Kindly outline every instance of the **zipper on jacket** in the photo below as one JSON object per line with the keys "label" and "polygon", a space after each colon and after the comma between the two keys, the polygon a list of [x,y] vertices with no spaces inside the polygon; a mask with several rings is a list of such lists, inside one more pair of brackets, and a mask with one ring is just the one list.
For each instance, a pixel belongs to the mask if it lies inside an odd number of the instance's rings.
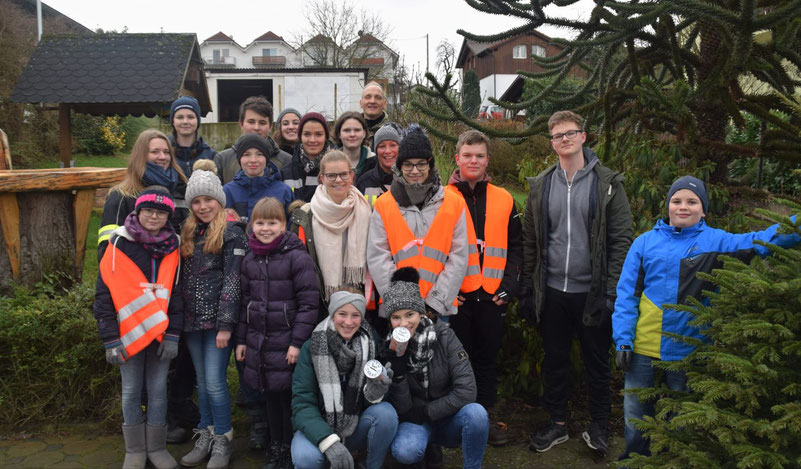
{"label": "zipper on jacket", "polygon": [[291,325],[289,324],[287,310],[287,306],[285,302],[283,305],[283,310],[285,321],[287,325],[287,327],[291,328]]}
{"label": "zipper on jacket", "polygon": [[246,323],[249,324],[249,317],[250,309],[252,302],[253,301],[249,301],[246,310]]}
{"label": "zipper on jacket", "polygon": [[568,189],[567,198],[567,243],[565,260],[564,281],[563,292],[567,291],[568,282],[569,264],[571,244],[571,197],[572,181],[568,180],[566,170],[563,169]]}

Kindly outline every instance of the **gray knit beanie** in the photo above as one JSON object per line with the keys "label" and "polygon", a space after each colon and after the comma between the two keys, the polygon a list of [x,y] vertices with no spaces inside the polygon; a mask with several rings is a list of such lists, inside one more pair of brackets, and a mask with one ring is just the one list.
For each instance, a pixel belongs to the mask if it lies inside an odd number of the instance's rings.
{"label": "gray knit beanie", "polygon": [[208,196],[214,198],[220,203],[222,207],[226,207],[226,198],[219,178],[214,172],[195,169],[191,175],[188,181],[184,199],[191,204],[192,200],[199,196]]}
{"label": "gray knit beanie", "polygon": [[400,145],[402,138],[403,130],[401,126],[393,122],[390,122],[385,124],[375,133],[373,151],[375,152],[379,145],[384,141],[394,141]]}
{"label": "gray knit beanie", "polygon": [[287,114],[295,114],[300,119],[303,114],[293,108],[286,108],[280,113],[279,114],[275,122],[276,125],[280,126],[280,123],[283,117]]}
{"label": "gray knit beanie", "polygon": [[364,316],[366,308],[366,300],[363,295],[342,290],[335,292],[331,295],[328,308],[329,316],[333,315],[338,310],[346,304],[351,304],[358,309],[362,316]]}
{"label": "gray knit beanie", "polygon": [[415,268],[411,267],[404,267],[394,272],[391,278],[389,288],[382,296],[387,317],[394,312],[403,309],[409,309],[424,314],[426,310],[425,303],[420,294],[419,281],[419,274]]}

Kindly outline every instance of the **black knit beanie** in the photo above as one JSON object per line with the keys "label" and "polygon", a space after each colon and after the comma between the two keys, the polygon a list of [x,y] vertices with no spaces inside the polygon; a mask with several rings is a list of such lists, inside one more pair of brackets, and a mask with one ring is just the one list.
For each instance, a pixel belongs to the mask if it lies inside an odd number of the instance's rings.
{"label": "black knit beanie", "polygon": [[405,130],[405,135],[400,144],[396,164],[397,168],[401,168],[404,161],[413,158],[422,158],[428,160],[430,168],[434,166],[434,156],[429,138],[419,124],[413,123]]}
{"label": "black knit beanie", "polygon": [[241,163],[241,158],[247,150],[253,148],[257,149],[269,160],[271,153],[268,143],[264,137],[257,133],[244,134],[235,142],[234,147],[236,150],[237,161]]}

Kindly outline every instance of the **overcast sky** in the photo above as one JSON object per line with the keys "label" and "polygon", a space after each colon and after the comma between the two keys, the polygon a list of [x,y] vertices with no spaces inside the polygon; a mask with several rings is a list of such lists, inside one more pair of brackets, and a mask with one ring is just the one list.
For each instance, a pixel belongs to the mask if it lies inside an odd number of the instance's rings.
{"label": "overcast sky", "polygon": [[[131,33],[159,32],[196,33],[200,42],[221,30],[232,37],[244,47],[269,29],[289,41],[304,30],[305,22],[303,15],[305,0],[216,0],[175,1],[170,0],[44,0],[46,4],[93,30],[98,28],[121,31],[126,26]],[[463,38],[455,32],[460,28],[478,34],[493,34],[520,25],[520,20],[479,12],[473,9],[463,0],[351,0],[354,5],[370,12],[380,13],[392,30],[388,43],[404,58],[407,67],[426,68],[426,47],[425,34],[429,34],[430,68],[435,68],[437,46],[442,39],[447,39],[454,44],[457,54]],[[559,13],[565,16],[588,18],[591,0],[581,0],[582,8],[564,8]],[[542,28],[541,32],[553,37],[570,37],[570,31]]]}

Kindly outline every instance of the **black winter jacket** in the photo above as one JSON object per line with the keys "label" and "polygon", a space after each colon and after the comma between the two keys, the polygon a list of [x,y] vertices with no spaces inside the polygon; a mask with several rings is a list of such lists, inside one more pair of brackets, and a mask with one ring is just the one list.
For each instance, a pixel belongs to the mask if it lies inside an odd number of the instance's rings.
{"label": "black winter jacket", "polygon": [[194,252],[189,258],[184,258],[181,270],[185,314],[184,331],[194,331],[214,329],[232,331],[238,321],[241,297],[240,276],[240,264],[247,252],[247,239],[244,233],[244,224],[237,222],[229,222],[225,229],[223,246],[221,254],[208,254],[202,251],[208,226],[200,223],[196,231]]}
{"label": "black winter jacket", "polygon": [[177,144],[172,135],[170,135],[169,140],[175,152],[176,161],[188,180],[191,175],[193,166],[196,161],[202,159],[206,159],[213,160],[217,152],[203,141],[202,137],[198,136],[194,144],[189,147],[184,147]]}
{"label": "black winter jacket", "polygon": [[387,191],[392,182],[393,176],[392,172],[385,173],[377,163],[372,168],[362,174],[357,180],[355,185],[358,190],[367,197],[367,199],[371,206],[374,205],[375,199],[380,195]]}
{"label": "black winter jacket", "polygon": [[[283,182],[293,190],[295,200],[302,200],[309,203],[317,188],[318,182],[319,167],[307,173],[301,160],[300,152],[302,144],[298,143],[295,148],[291,163],[280,169]],[[324,148],[318,158],[321,158],[331,147],[327,141]]]}

